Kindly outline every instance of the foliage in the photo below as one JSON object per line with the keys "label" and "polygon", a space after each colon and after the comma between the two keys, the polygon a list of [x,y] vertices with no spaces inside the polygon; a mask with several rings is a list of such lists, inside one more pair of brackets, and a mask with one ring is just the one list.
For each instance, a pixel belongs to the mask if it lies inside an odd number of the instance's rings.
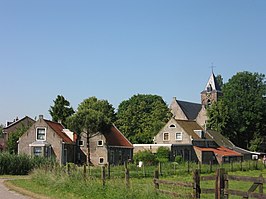
{"label": "foliage", "polygon": [[4,125],[2,124],[0,124],[0,138],[4,137],[3,136],[3,131]]}
{"label": "foliage", "polygon": [[170,153],[170,149],[166,147],[159,147],[157,150],[156,155],[156,159],[160,162],[168,162],[169,160]]}
{"label": "foliage", "polygon": [[223,84],[223,79],[221,75],[217,75],[216,78],[218,84],[221,89],[223,88],[224,82]]}
{"label": "foliage", "polygon": [[156,157],[155,154],[154,154],[149,150],[143,150],[145,151],[140,151],[135,154],[134,155],[133,157],[135,162],[137,163],[137,162],[141,161],[146,165],[155,165],[153,164],[157,163]]}
{"label": "foliage", "polygon": [[91,97],[89,98],[84,100],[78,107],[77,112],[67,119],[67,122],[70,129],[76,132],[80,135],[83,131],[85,133],[87,137],[87,141],[88,145],[87,144],[88,154],[88,163],[90,159],[89,143],[89,139],[93,136],[98,132],[103,132],[111,126],[115,119],[115,115],[113,106],[106,100],[100,100],[95,97]]}
{"label": "foliage", "polygon": [[0,153],[0,175],[25,175],[29,173],[33,168],[37,168],[43,165],[47,164],[51,164],[54,162],[52,161],[54,160],[41,157],[37,157],[31,158],[30,156],[24,155],[18,155],[7,153]]}
{"label": "foliage", "polygon": [[23,124],[22,123],[20,127],[19,127],[14,131],[9,133],[7,144],[7,148],[9,153],[16,154],[17,154],[18,150],[18,146],[17,142],[22,135],[28,130],[30,126],[27,126]]}
{"label": "foliage", "polygon": [[70,105],[69,101],[66,100],[62,95],[58,95],[56,99],[52,102],[54,102],[54,106],[50,106],[49,112],[52,117],[52,120],[56,122],[61,121],[64,126],[66,126],[66,119],[74,113],[74,111],[72,107],[70,107]]}
{"label": "foliage", "polygon": [[183,157],[180,155],[176,155],[175,158],[175,162],[178,163],[182,163],[183,161]]}
{"label": "foliage", "polygon": [[165,124],[170,118],[171,114],[166,104],[160,96],[154,95],[149,95],[139,94],[135,95],[128,100],[123,101],[118,107],[116,124],[118,127],[132,143],[152,143],[153,138]]}
{"label": "foliage", "polygon": [[256,149],[261,137],[266,135],[266,123],[265,119],[266,115],[266,99],[265,101],[266,92],[265,75],[256,73],[244,72],[239,72],[231,78],[228,82],[224,84],[223,89],[223,97],[221,98],[221,102],[219,102],[215,105],[210,107],[207,111],[209,116],[208,125],[211,128],[215,130],[221,131],[223,135],[227,136],[233,143],[240,147],[248,149]]}

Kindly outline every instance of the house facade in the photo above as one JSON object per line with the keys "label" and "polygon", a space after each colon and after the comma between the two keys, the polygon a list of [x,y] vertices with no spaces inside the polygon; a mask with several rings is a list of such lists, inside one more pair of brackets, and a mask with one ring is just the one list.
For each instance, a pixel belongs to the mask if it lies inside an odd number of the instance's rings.
{"label": "house facade", "polygon": [[7,148],[7,144],[9,136],[19,128],[23,127],[28,127],[32,125],[32,124],[36,121],[31,118],[27,116],[26,116],[21,119],[18,119],[18,117],[12,121],[11,122],[7,121],[5,127],[3,129],[3,135],[2,146],[2,150],[6,150]]}
{"label": "house facade", "polygon": [[[218,145],[213,137],[209,132],[204,130],[196,121],[182,120],[177,120],[172,117],[169,121],[154,138],[154,142],[159,145],[166,144],[171,145],[171,158],[173,161],[176,156],[181,156],[185,161],[189,161],[200,162],[204,164],[213,163],[221,163],[233,161],[242,159],[243,155],[237,152],[223,146]],[[220,137],[228,142],[226,138],[219,134]]]}
{"label": "house facade", "polygon": [[38,120],[32,124],[32,126],[19,138],[18,143],[18,154],[26,154],[32,156],[43,156],[49,158],[55,158],[57,162],[61,164],[65,164],[68,162],[76,162],[76,135],[72,132],[67,129],[65,129],[63,125],[59,123],[43,119],[43,115],[40,115]]}
{"label": "house facade", "polygon": [[[103,165],[107,164],[116,165],[122,164],[126,161],[132,160],[133,154],[133,146],[121,132],[113,125],[109,129],[104,132],[98,132],[92,136],[89,140],[90,152],[90,162],[94,165]],[[82,163],[86,162],[88,152],[87,145],[87,137],[86,133],[82,133],[80,137],[79,146],[80,144],[80,150],[78,153],[78,162]]]}

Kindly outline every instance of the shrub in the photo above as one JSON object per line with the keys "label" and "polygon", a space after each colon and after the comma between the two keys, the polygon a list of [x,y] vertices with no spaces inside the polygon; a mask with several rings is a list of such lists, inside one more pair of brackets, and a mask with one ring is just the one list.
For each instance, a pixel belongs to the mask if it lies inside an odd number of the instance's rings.
{"label": "shrub", "polygon": [[37,157],[31,158],[30,156],[24,155],[18,155],[7,153],[0,153],[0,175],[25,175],[35,168],[40,167],[47,164],[53,164],[53,160],[42,157]]}
{"label": "shrub", "polygon": [[167,162],[169,161],[170,149],[166,147],[160,147],[157,149],[156,158],[159,162],[165,163],[163,162]]}
{"label": "shrub", "polygon": [[181,155],[177,155],[175,158],[175,162],[180,163],[184,162],[183,161],[183,159]]}
{"label": "shrub", "polygon": [[143,151],[140,151],[135,154],[134,155],[134,160],[136,163],[140,161],[144,162],[145,165],[153,165],[157,163],[156,158],[156,157],[151,151],[147,150]]}

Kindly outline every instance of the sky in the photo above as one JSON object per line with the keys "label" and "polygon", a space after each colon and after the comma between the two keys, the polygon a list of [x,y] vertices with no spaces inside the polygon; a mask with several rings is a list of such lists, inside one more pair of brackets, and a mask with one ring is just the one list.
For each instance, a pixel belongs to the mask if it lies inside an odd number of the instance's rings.
{"label": "sky", "polygon": [[48,111],[57,95],[63,95],[75,110],[84,99],[92,96],[109,101],[116,109],[120,103],[136,94],[152,94],[162,96],[166,103],[170,104],[174,96],[181,100],[200,103],[200,93],[204,88],[213,68],[215,75],[221,74],[225,83],[238,72],[245,71],[256,72],[266,74],[266,0],[226,0],[222,1],[204,0],[130,0],[101,0],[97,1],[85,0],[22,0],[0,0],[0,123],[5,124],[6,120],[11,121],[17,117],[21,118],[27,115],[33,118],[43,115],[46,119],[51,119]]}

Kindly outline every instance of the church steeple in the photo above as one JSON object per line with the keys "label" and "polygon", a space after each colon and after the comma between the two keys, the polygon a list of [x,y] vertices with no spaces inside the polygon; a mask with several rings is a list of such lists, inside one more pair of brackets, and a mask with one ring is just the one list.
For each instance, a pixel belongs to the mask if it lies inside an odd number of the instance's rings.
{"label": "church steeple", "polygon": [[213,102],[217,102],[219,98],[222,94],[222,92],[220,87],[217,81],[216,77],[212,70],[212,72],[206,85],[204,90],[201,93],[201,99],[202,105],[206,106],[204,107],[210,106]]}

